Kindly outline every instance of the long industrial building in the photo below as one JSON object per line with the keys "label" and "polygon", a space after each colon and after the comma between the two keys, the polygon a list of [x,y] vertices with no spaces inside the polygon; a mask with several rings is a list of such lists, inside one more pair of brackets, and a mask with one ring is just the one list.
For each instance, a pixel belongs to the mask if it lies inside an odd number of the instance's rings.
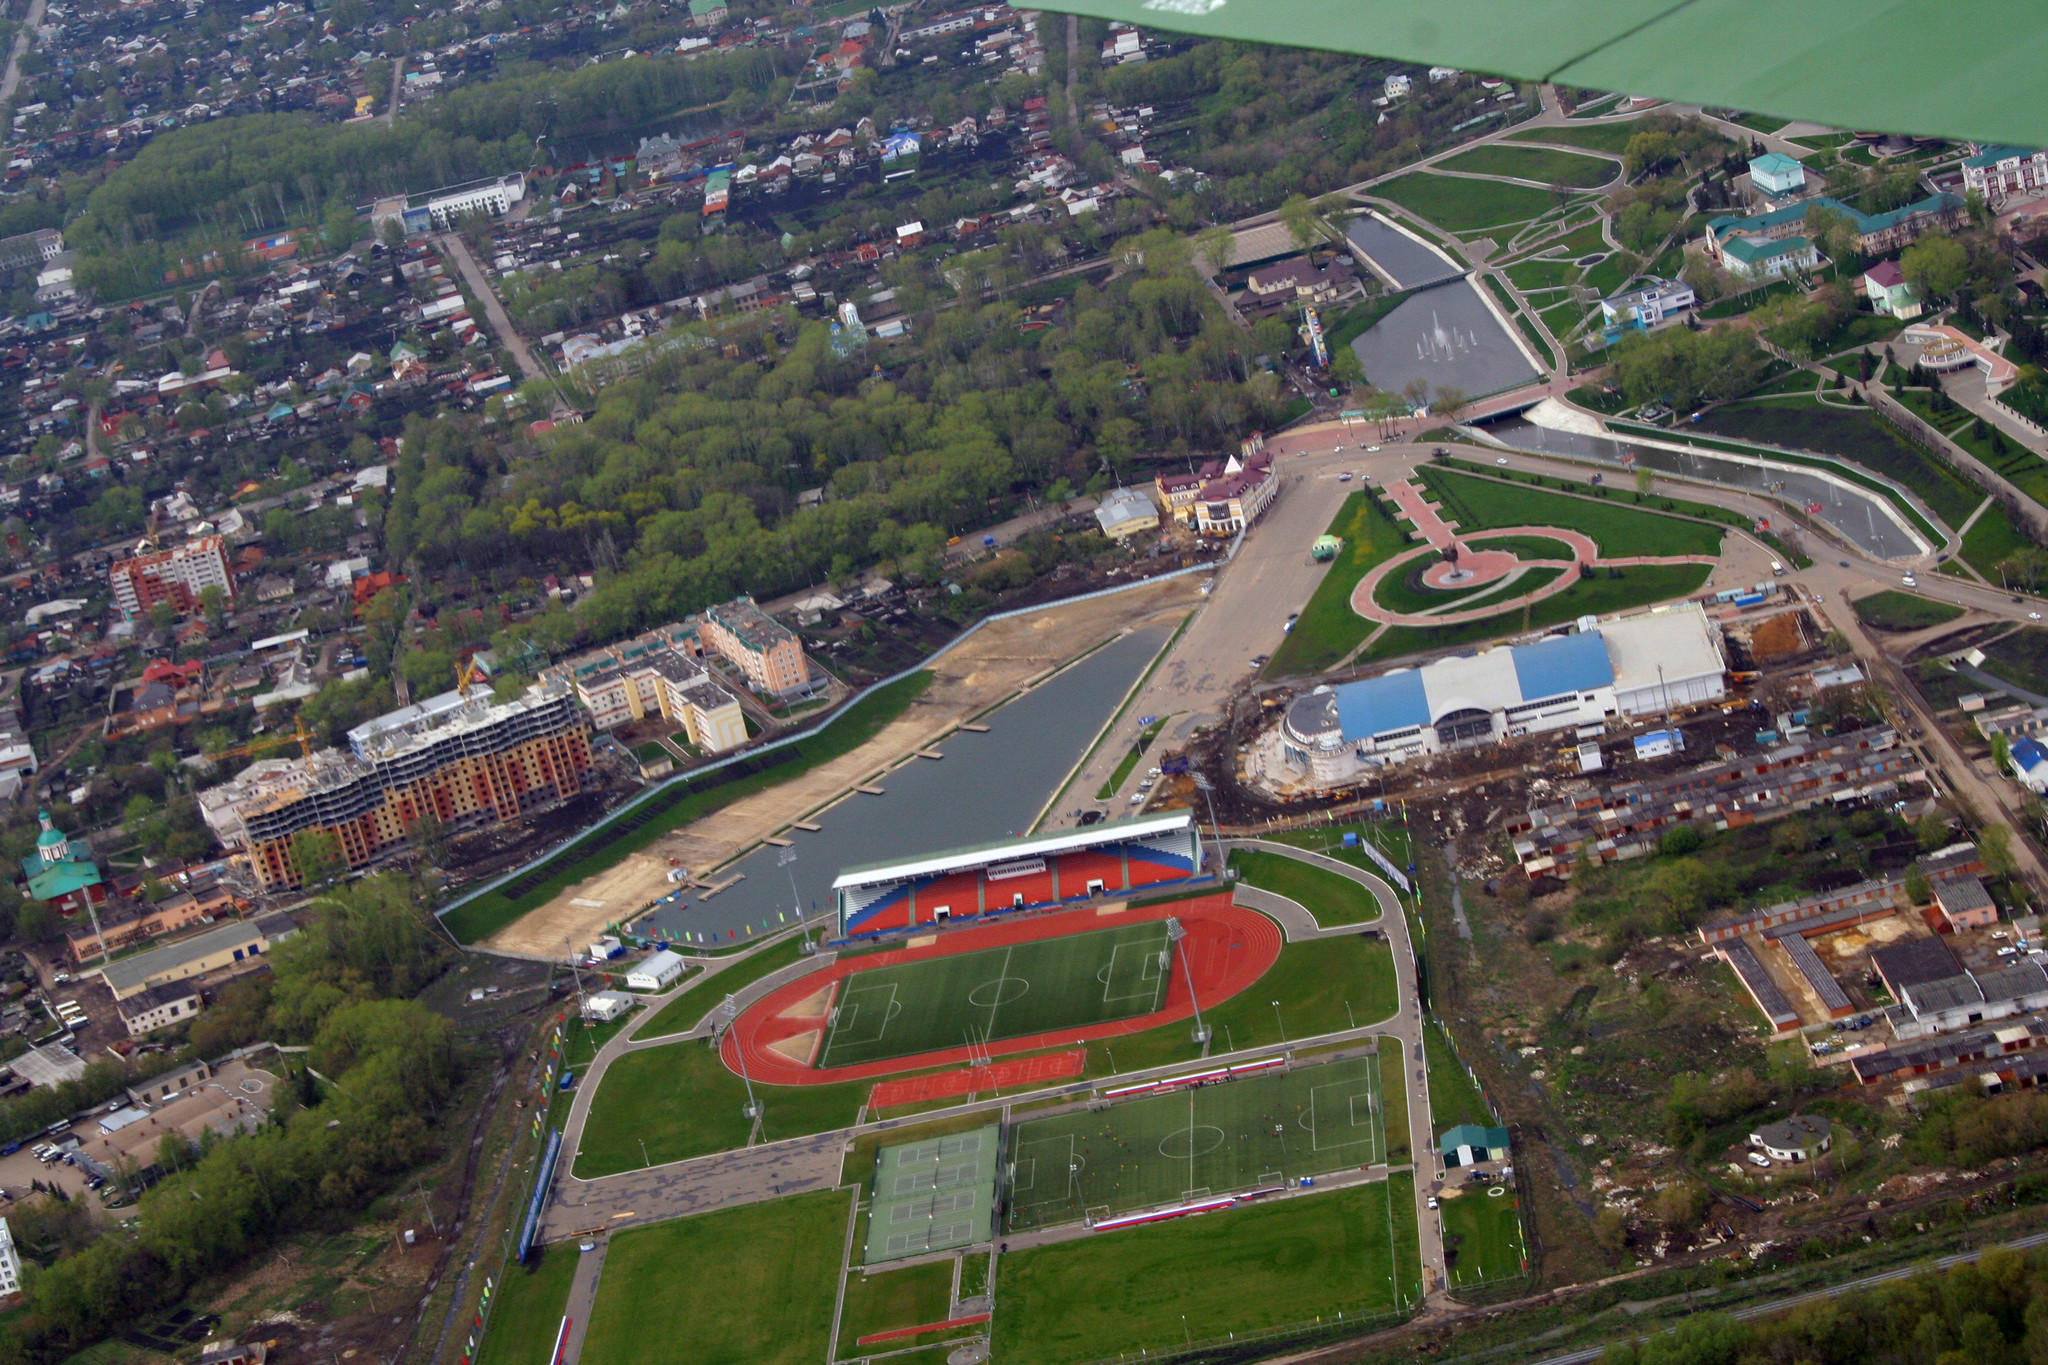
{"label": "long industrial building", "polygon": [[418,823],[430,816],[451,831],[509,821],[581,791],[591,762],[586,720],[569,683],[546,678],[510,701],[497,702],[485,684],[444,693],[350,729],[348,750],[323,750],[303,758],[263,760],[199,797],[202,814],[224,847],[245,854],[264,892],[298,886],[301,877],[293,858],[293,841],[304,830],[323,830],[335,834],[348,867],[360,867],[407,843]]}
{"label": "long industrial building", "polygon": [[1189,811],[1181,810],[1083,828],[944,851],[918,858],[846,869],[833,884],[840,938],[867,936],[980,915],[1029,909],[1193,880],[1203,874],[1200,832]]}
{"label": "long industrial building", "polygon": [[1353,780],[1365,768],[1442,751],[1719,701],[1725,692],[1725,668],[1718,632],[1697,603],[1668,610],[1600,624],[1587,618],[1576,633],[1441,660],[1334,687],[1320,687],[1291,704],[1283,722],[1281,752],[1297,773],[1321,783]]}

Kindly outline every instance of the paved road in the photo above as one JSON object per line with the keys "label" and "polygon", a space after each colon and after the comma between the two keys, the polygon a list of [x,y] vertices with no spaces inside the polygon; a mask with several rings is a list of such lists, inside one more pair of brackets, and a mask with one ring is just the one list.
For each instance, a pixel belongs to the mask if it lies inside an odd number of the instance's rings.
{"label": "paved road", "polygon": [[0,104],[9,103],[13,98],[21,79],[21,61],[28,51],[37,29],[42,23],[46,7],[46,0],[33,0],[21,29],[16,34],[5,70],[4,76],[0,76]]}
{"label": "paved road", "polygon": [[569,1180],[559,1182],[543,1223],[542,1238],[550,1241],[599,1229],[614,1230],[838,1185],[849,1133],[833,1132],[642,1169],[593,1181]]}
{"label": "paved road", "polygon": [[458,232],[443,233],[438,240],[443,250],[456,264],[473,294],[481,301],[499,344],[512,353],[525,379],[540,378],[545,373],[531,353],[526,342],[512,325],[497,294]]}
{"label": "paved road", "polygon": [[1396,1039],[1404,1052],[1403,1076],[1407,1080],[1410,1149],[1416,1169],[1415,1192],[1426,1300],[1443,1298],[1447,1278],[1440,1218],[1427,1204],[1443,1187],[1435,1177],[1436,1138],[1429,1097],[1423,1020],[1416,991],[1417,964],[1406,918],[1392,887],[1379,876],[1339,860],[1287,845],[1254,839],[1228,841],[1224,847],[1249,847],[1290,857],[1349,879],[1369,889],[1382,909],[1382,916],[1370,926],[1354,926],[1337,932],[1355,932],[1364,927],[1375,927],[1389,941],[1395,962],[1398,1006],[1394,1018],[1372,1025],[1372,1031]]}
{"label": "paved road", "polygon": [[[1143,716],[1169,718],[1154,748],[1183,746],[1195,727],[1220,721],[1226,700],[1252,674],[1251,656],[1279,649],[1287,616],[1303,607],[1328,568],[1309,559],[1309,546],[1329,527],[1345,497],[1360,486],[1337,481],[1340,462],[1333,458],[1286,460],[1280,470],[1281,491],[1260,522],[1246,536],[1235,559],[1217,573],[1214,588],[1164,662],[1159,665],[1072,781],[1045,823],[1049,829],[1074,826],[1081,810],[1106,808],[1095,796],[1140,734]],[[1150,763],[1139,763],[1105,806],[1112,817],[1129,812],[1128,797]]]}
{"label": "paved road", "polygon": [[564,1314],[569,1322],[569,1329],[563,1349],[560,1365],[574,1365],[579,1360],[593,1307],[604,1261],[608,1251],[608,1239],[597,1237],[592,1251],[581,1255],[573,1279]]}

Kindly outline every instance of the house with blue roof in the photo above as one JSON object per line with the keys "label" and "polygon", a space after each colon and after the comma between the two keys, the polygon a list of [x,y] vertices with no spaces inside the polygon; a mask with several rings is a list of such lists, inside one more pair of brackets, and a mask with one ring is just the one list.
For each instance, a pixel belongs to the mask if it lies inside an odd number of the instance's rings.
{"label": "house with blue roof", "polygon": [[2038,795],[2048,793],[2048,748],[2030,735],[2013,742],[2008,751],[2008,765],[2019,782]]}
{"label": "house with blue roof", "polygon": [[1705,229],[1707,248],[1716,261],[1739,274],[1751,263],[1771,259],[1751,246],[1741,264],[1731,264],[1727,258],[1730,245],[1741,240],[1757,244],[1807,236],[1807,215],[1816,208],[1827,208],[1845,216],[1859,234],[1859,251],[1866,256],[1888,255],[1930,231],[1960,228],[1968,217],[1962,197],[1944,191],[1882,214],[1867,214],[1840,200],[1822,196],[1749,216],[1723,215],[1710,220]]}

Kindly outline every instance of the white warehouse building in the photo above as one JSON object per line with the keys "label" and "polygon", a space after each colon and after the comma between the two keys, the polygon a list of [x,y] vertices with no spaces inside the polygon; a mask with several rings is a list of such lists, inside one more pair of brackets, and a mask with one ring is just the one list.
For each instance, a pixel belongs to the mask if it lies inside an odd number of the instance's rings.
{"label": "white warehouse building", "polygon": [[1441,660],[1334,687],[1320,687],[1291,703],[1281,724],[1280,749],[1285,763],[1299,775],[1320,783],[1341,783],[1374,766],[1441,751],[1711,703],[1725,696],[1725,665],[1718,630],[1696,603],[1603,624],[1586,618],[1576,633]]}

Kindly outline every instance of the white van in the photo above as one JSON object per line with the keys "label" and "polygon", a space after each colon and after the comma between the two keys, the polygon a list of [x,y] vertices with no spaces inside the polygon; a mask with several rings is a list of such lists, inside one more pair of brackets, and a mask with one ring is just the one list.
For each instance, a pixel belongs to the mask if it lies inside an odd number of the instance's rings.
{"label": "white van", "polygon": [[1774,577],[1780,577],[1785,575],[1786,570],[1781,562],[1774,560],[1770,564],[1770,568]]}

